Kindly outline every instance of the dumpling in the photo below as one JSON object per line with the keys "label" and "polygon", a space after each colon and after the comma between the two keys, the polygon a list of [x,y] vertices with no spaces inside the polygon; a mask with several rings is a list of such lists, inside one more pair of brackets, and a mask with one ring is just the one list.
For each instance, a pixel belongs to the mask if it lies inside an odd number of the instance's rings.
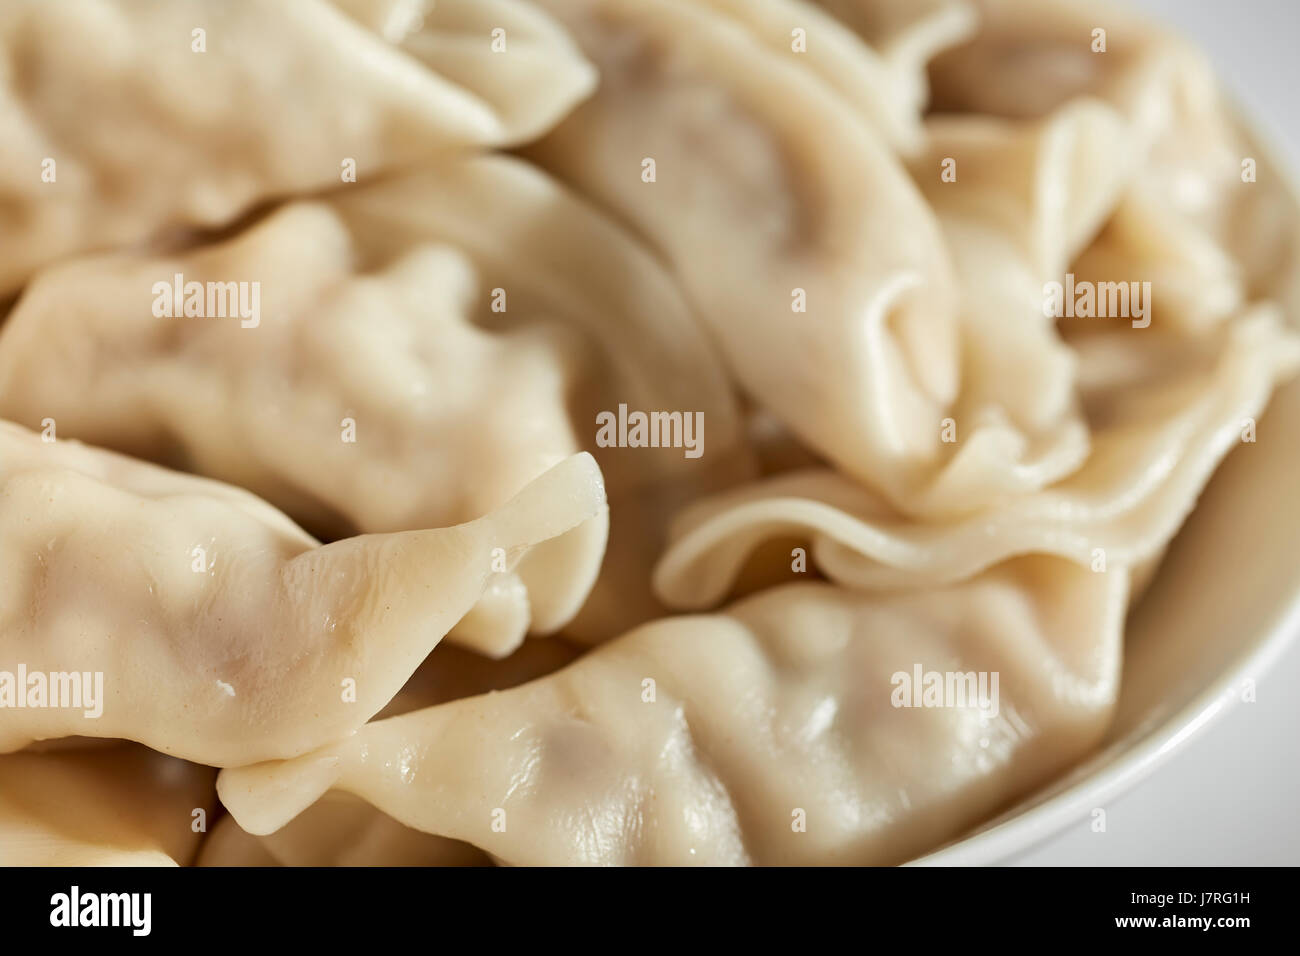
{"label": "dumpling", "polygon": [[903,499],[916,471],[931,467],[941,455],[940,423],[960,384],[952,267],[938,226],[906,172],[868,121],[791,52],[779,53],[722,9],[736,5],[663,0],[652,4],[620,0],[545,0],[541,4],[565,24],[600,71],[600,86],[553,132],[525,153],[631,223],[662,253],[714,337],[738,383],[815,450],[854,478]]}
{"label": "dumpling", "polygon": [[928,122],[926,147],[911,161],[911,169],[942,225],[962,293],[959,315],[963,375],[960,393],[945,417],[949,455],[930,474],[917,476],[898,509],[927,519],[968,515],[1016,496],[1035,492],[1077,471],[1089,452],[1089,434],[1075,393],[1076,360],[1042,305],[1044,283],[1062,278],[1071,259],[1094,238],[1131,174],[1135,156],[1108,146],[1123,133],[1123,119],[1103,103],[1080,102],[1038,121],[1001,121],[982,116],[939,117]]}
{"label": "dumpling", "polygon": [[696,504],[679,516],[670,546],[656,570],[656,589],[670,606],[693,609],[714,605],[728,594],[760,543],[773,539],[812,540],[809,555],[821,572],[842,585],[872,589],[926,587],[961,580],[1018,554],[1056,554],[1087,566],[1136,568],[1158,556],[1180,526],[1219,462],[1245,435],[1266,406],[1276,384],[1300,371],[1300,337],[1284,328],[1274,310],[1262,306],[1233,322],[1200,365],[1191,365],[1156,381],[1124,382],[1089,392],[1090,414],[1096,426],[1087,463],[1067,479],[1036,494],[1021,496],[967,518],[923,523],[902,518],[878,496],[829,470],[805,470],[779,475]]}
{"label": "dumpling", "polygon": [[[767,590],[717,615],[664,618],[603,645],[554,675],[515,688],[370,723],[353,737],[291,760],[222,771],[217,785],[223,803],[250,833],[274,832],[332,788],[360,796],[407,826],[472,843],[509,864],[780,864],[897,862],[958,834],[993,810],[1066,766],[1099,740],[1114,705],[1128,580],[1122,568],[1102,575],[1055,558],[1016,561],[952,588],[879,597],[808,582]],[[905,686],[916,675],[930,687],[933,673],[953,675],[953,694],[931,707]]]}
{"label": "dumpling", "polygon": [[[204,843],[197,864],[204,866],[264,865],[320,866],[420,865],[427,866],[489,865],[490,860],[482,851],[462,842],[429,835],[406,827],[359,798],[338,791],[330,793],[273,835],[257,836],[247,833],[229,816],[222,818]],[[516,686],[559,669],[577,659],[581,649],[558,638],[544,641],[528,641],[506,659],[495,661],[444,643],[438,646],[375,720],[379,720],[437,704]]]}
{"label": "dumpling", "polygon": [[[354,248],[346,228],[326,209],[306,204],[289,207],[233,241],[174,261],[102,257],[57,268],[36,279],[0,335],[0,414],[17,421],[249,487],[326,538],[463,523],[503,503],[535,477],[579,449],[565,407],[576,361],[572,344],[552,328],[491,335],[467,320],[477,294],[473,265],[455,250],[433,245],[417,249],[370,276],[353,273]],[[495,654],[511,650],[528,630],[553,631],[575,615],[599,570],[608,532],[607,514],[603,510],[493,582],[482,605],[460,629],[463,639]],[[258,284],[265,317],[256,328],[242,328],[240,319],[176,318],[139,308],[137,292],[148,290],[156,277],[178,274],[201,283],[245,275]],[[29,361],[54,363],[39,372]]]}
{"label": "dumpling", "polygon": [[[662,549],[668,518],[688,500],[753,478],[755,467],[733,391],[718,354],[669,275],[639,242],[531,165],[510,159],[488,158],[445,165],[334,199],[334,205],[370,256],[382,259],[427,242],[448,242],[473,260],[486,290],[508,302],[499,313],[493,307],[479,322],[492,330],[533,328],[540,318],[550,319],[584,344],[585,361],[572,372],[569,415],[578,446],[591,452],[600,464],[615,515],[600,579],[565,633],[591,643],[664,612],[647,587],[654,556]],[[650,446],[603,433],[602,422],[621,417],[624,407],[631,413],[684,421],[680,442],[674,425],[649,436]],[[696,425],[688,444],[687,425]]]}
{"label": "dumpling", "polygon": [[[608,221],[521,161],[503,158],[455,159],[319,202],[289,204],[235,237],[173,258],[115,254],[78,260],[41,272],[31,283],[0,334],[0,415],[35,428],[52,419],[59,433],[245,486],[324,537],[453,525],[495,508],[552,465],[583,448],[597,454],[619,514],[604,585],[584,612],[586,634],[661,614],[647,585],[670,512],[686,499],[752,477],[738,412],[720,363],[671,282],[649,254]],[[517,636],[497,650],[510,650],[526,629],[547,634],[569,623],[588,594],[605,552],[608,519],[603,511],[568,534],[542,545],[517,569],[518,580],[499,578],[478,616],[513,622]],[[597,416],[622,404],[638,410],[678,412],[702,422],[698,458],[684,448],[599,447]],[[174,316],[183,299],[172,287],[236,286],[235,277],[257,288],[257,318]],[[142,294],[152,288],[174,307],[150,309]]]}
{"label": "dumpling", "polygon": [[[1289,209],[1295,205],[1283,183],[1287,176],[1240,126],[1202,54],[1121,6],[1099,3],[1084,8],[1052,0],[979,0],[982,27],[971,40],[941,55],[933,65],[936,108],[944,112],[1026,118],[1040,117],[1078,100],[1105,101],[1124,115],[1126,132],[1109,143],[1138,157],[1132,180],[1102,238],[1077,265],[1078,278],[1093,281],[1141,275],[1151,281],[1164,323],[1176,323],[1194,330],[1226,319],[1252,298],[1275,298],[1294,312],[1300,301],[1294,266],[1300,259],[1300,241]],[[1105,30],[1105,52],[1096,52],[1094,30]]]}
{"label": "dumpling", "polygon": [[[544,131],[592,89],[595,73],[545,15],[523,4],[442,2],[408,18],[379,15],[394,4],[354,0],[341,4],[353,17],[320,0],[268,4],[254,0],[59,0],[12,0],[0,6],[0,137],[7,149],[0,170],[0,300],[40,266],[83,250],[134,244],[178,229],[222,227],[262,199],[339,184],[352,167],[361,179],[442,151],[518,143]],[[473,8],[483,8],[509,39],[505,51],[494,51],[488,28],[472,43],[464,30],[481,25]],[[445,57],[449,73],[438,73],[439,57]]]}
{"label": "dumpling", "polygon": [[50,752],[22,752],[0,756],[0,866],[170,866],[191,864],[215,807],[215,771],[138,747],[115,742],[109,746],[84,748],[72,747]]}
{"label": "dumpling", "polygon": [[[1218,466],[1278,437],[1266,407],[1300,368],[1300,228],[1284,172],[1226,103],[1203,56],[1120,5],[1044,0],[310,0],[264,8],[250,0],[16,0],[0,3],[0,311],[0,510],[0,860],[261,865],[881,864],[903,862],[961,836],[1084,758],[1104,742],[1117,708],[1124,630],[1163,602],[1137,601]],[[1119,313],[1048,308],[1053,288],[1091,287]]]}
{"label": "dumpling", "polygon": [[[44,443],[40,437],[7,423],[0,426],[0,550],[7,573],[0,583],[0,700],[10,697],[0,715],[0,752],[16,750],[32,741],[72,735],[134,739],[157,750],[216,767],[290,756],[348,734],[387,704],[442,637],[475,605],[497,568],[511,570],[532,545],[564,533],[606,508],[600,472],[585,453],[564,460],[488,516],[450,528],[351,538],[322,547],[273,508],[243,491],[69,442]],[[18,706],[18,700],[52,692],[51,674],[86,678],[63,686],[57,706]],[[71,690],[93,680],[95,701],[72,707]]]}

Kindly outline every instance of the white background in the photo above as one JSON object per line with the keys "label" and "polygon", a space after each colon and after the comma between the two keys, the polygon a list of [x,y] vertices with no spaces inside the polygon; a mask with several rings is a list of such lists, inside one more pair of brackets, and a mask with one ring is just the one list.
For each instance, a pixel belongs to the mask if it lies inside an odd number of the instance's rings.
{"label": "white background", "polygon": [[[1087,819],[1014,861],[1022,865],[1211,865],[1234,864],[1300,865],[1300,639],[1295,641],[1276,668],[1259,679],[1257,703],[1238,705],[1138,786],[1107,806],[1107,833],[1092,833]],[[1300,0],[1129,0],[1174,25],[1208,51],[1224,83],[1300,174]],[[1300,507],[1300,479],[1297,475],[1297,500],[1279,506]]]}

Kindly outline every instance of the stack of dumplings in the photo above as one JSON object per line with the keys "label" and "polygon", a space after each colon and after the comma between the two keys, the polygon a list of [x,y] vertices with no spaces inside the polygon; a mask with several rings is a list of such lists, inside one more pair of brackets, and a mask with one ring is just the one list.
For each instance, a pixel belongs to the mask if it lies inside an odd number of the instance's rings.
{"label": "stack of dumplings", "polygon": [[[0,865],[795,865],[900,863],[957,839],[1096,749],[1116,711],[1126,618],[1215,470],[1300,367],[1300,220],[1284,175],[1241,125],[1198,52],[1119,6],[1051,0],[0,0]],[[980,701],[914,699],[899,677],[979,674]]]}

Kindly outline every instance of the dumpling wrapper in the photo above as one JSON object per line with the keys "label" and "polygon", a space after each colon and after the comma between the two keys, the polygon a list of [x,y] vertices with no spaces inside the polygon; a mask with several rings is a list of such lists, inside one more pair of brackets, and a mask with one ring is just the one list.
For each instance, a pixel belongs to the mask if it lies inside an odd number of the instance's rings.
{"label": "dumpling wrapper", "polygon": [[[472,843],[509,864],[838,864],[898,862],[949,838],[1077,759],[1100,739],[1115,701],[1128,576],[1121,568],[1100,575],[1058,559],[1034,558],[1011,563],[961,585],[924,593],[865,595],[822,584],[797,584],[766,591],[715,615],[670,618],[642,626],[550,676],[519,687],[367,724],[355,736],[291,760],[222,771],[217,784],[221,800],[249,833],[273,833],[332,788],[360,796],[407,826]],[[982,672],[998,672],[997,714],[974,707],[894,707],[895,674],[925,671]]]}
{"label": "dumpling wrapper", "polygon": [[115,743],[104,747],[70,748],[41,753],[23,752],[0,756],[0,866],[186,866],[194,860],[203,830],[215,811],[214,770],[149,751],[145,747]]}
{"label": "dumpling wrapper", "polygon": [[1135,568],[1158,557],[1180,526],[1223,456],[1241,443],[1247,424],[1261,415],[1277,383],[1300,371],[1300,337],[1284,329],[1275,311],[1262,306],[1228,327],[1207,367],[1189,366],[1167,379],[1094,392],[1090,409],[1097,424],[1088,461],[1076,474],[1038,493],[1009,499],[1005,504],[966,518],[924,523],[902,518],[878,496],[829,470],[805,470],[779,475],[698,503],[678,517],[671,545],[656,569],[656,588],[670,606],[689,609],[706,608],[726,598],[760,544],[775,539],[811,540],[810,559],[830,578],[846,586],[869,589],[924,588],[961,580],[1019,554],[1054,554],[1090,566]]}
{"label": "dumpling wrapper", "polygon": [[599,468],[585,453],[559,463],[490,515],[451,528],[357,537],[322,546],[268,504],[228,485],[176,473],[72,442],[47,443],[19,427],[0,423],[0,556],[7,570],[0,589],[0,671],[103,673],[102,714],[87,717],[85,709],[45,707],[0,709],[0,751],[13,751],[33,741],[72,735],[134,739],[162,752],[218,767],[298,754],[353,731],[387,704],[443,636],[475,606],[502,560],[508,571],[531,547],[585,522],[606,507]]}
{"label": "dumpling wrapper", "polygon": [[[1267,401],[1272,387],[1295,369],[1296,340],[1283,331],[1268,302],[1247,304],[1247,289],[1286,296],[1286,285],[1268,274],[1231,242],[1225,222],[1259,221],[1259,190],[1241,183],[1234,160],[1243,150],[1202,61],[1175,42],[1157,38],[1121,13],[1105,18],[1122,56],[1085,53],[1095,14],[1046,3],[1035,10],[1010,2],[981,4],[986,16],[977,37],[934,67],[952,86],[942,108],[976,111],[934,114],[926,123],[927,146],[909,165],[944,228],[962,292],[963,381],[952,413],[957,438],[950,461],[900,503],[826,469],[814,469],[729,492],[692,507],[677,521],[673,544],[657,569],[657,590],[673,607],[713,606],[744,578],[789,579],[790,548],[777,574],[775,541],[813,542],[814,560],[833,579],[861,587],[918,586],[961,578],[1014,554],[1043,550],[1090,563],[1100,548],[1109,560],[1136,566],[1155,560],[1211,471]],[[1044,282],[1063,282],[1068,269],[1081,281],[1153,279],[1147,328],[1130,330],[1128,320],[1076,319],[1055,323],[1041,312]],[[1039,104],[1022,71],[1042,44],[1080,61],[1076,79]],[[1285,251],[1300,244],[1292,200],[1264,231]],[[952,183],[939,176],[946,157],[957,162]],[[958,69],[978,61],[981,72]]]}
{"label": "dumpling wrapper", "polygon": [[[338,791],[329,793],[279,831],[259,837],[245,832],[229,815],[222,818],[202,846],[198,866],[346,866],[399,865],[439,866],[490,865],[490,859],[481,851],[462,842],[429,835],[406,827],[359,798]],[[445,643],[438,646],[376,719],[382,719],[442,703],[513,687],[555,671],[577,659],[581,649],[557,637],[547,641],[529,641],[504,660],[495,661]]]}
{"label": "dumpling wrapper", "polygon": [[[247,487],[324,537],[442,526],[468,520],[499,505],[556,462],[584,448],[596,454],[620,515],[600,591],[583,611],[582,633],[604,635],[662,613],[647,585],[671,512],[686,500],[753,477],[734,398],[717,357],[666,274],[628,235],[541,173],[516,159],[452,159],[372,186],[346,190],[324,203],[291,203],[232,239],[171,258],[115,254],[76,260],[39,273],[0,332],[0,415],[35,428],[53,418],[59,433]],[[473,637],[473,619],[457,629],[457,640],[496,655],[510,651],[528,630],[548,634],[569,623],[589,595],[605,551],[609,523],[603,511],[579,528],[537,548],[476,613],[504,640],[493,646]],[[676,411],[703,417],[702,457],[689,459],[682,448],[597,448],[597,413],[623,404],[644,411]],[[254,328],[236,318],[155,315],[149,291],[179,274],[189,283],[258,282],[262,315]],[[342,441],[344,421],[355,423],[355,442]]]}
{"label": "dumpling wrapper", "polygon": [[[1087,51],[1093,14],[1056,4],[820,0],[872,48],[809,11],[812,56],[792,55],[787,20],[806,8],[780,0],[635,3],[630,0],[546,0],[603,69],[599,95],[535,154],[646,233],[675,268],[743,383],[821,453],[847,472],[791,473],[705,501],[684,515],[656,583],[668,600],[689,608],[713,604],[794,539],[812,538],[815,564],[835,581],[861,589],[938,588],[881,595],[805,583],[771,590],[718,615],[657,621],[533,685],[371,722],[351,737],[295,759],[224,772],[222,789],[249,828],[269,829],[313,805],[260,844],[226,819],[213,850],[251,856],[278,839],[283,857],[309,855],[323,828],[348,827],[376,857],[399,850],[407,824],[482,846],[506,862],[895,862],[944,840],[1072,760],[1100,737],[1113,703],[1123,610],[1216,465],[1300,357],[1268,307],[1241,310],[1249,297],[1295,298],[1296,231],[1267,208],[1275,188],[1230,191],[1221,159],[1241,153],[1212,94],[1212,77],[1175,42],[1103,8],[1115,55]],[[778,240],[809,203],[780,204],[780,165],[804,159],[802,173],[843,203],[851,226],[872,211],[854,205],[832,158],[809,153],[877,135],[906,150],[924,97],[923,63],[969,30],[973,8],[984,22],[971,42],[934,64],[938,106],[995,114],[934,117],[912,168],[951,251],[961,295],[940,302],[951,279],[933,265],[928,303],[877,312],[881,336],[856,349],[854,284],[836,273],[820,288],[843,294],[843,328],[817,312],[787,314],[790,252]],[[1141,333],[1063,323],[1065,342],[1034,310],[1037,286],[1069,267],[1085,278],[1157,278],[1160,328]],[[963,711],[877,709],[896,666],[1000,668],[1009,703],[991,730]],[[441,33],[420,40],[419,1],[337,0],[359,20],[410,51],[469,47],[496,7],[454,1]],[[431,228],[421,208],[439,193],[431,183],[393,192],[349,222],[397,247]],[[489,258],[459,235],[444,249],[383,261],[380,284],[403,272],[469,276]],[[463,629],[518,627],[527,589],[517,575],[494,575]],[[709,239],[758,203],[760,227],[721,255]],[[925,438],[951,413],[968,437],[952,460]],[[938,184],[935,159],[955,152],[968,190]],[[844,121],[810,141],[796,138],[800,113]],[[776,320],[818,320],[819,339],[786,340]],[[897,198],[889,164],[870,153],[863,175]],[[895,277],[913,263],[865,258],[858,271]],[[879,422],[855,407],[864,388],[881,385]],[[641,139],[659,163],[658,183],[639,182]],[[420,695],[414,677],[379,717],[403,711]],[[808,809],[808,833],[794,832],[787,804]],[[660,700],[645,703],[641,673],[659,680]],[[850,233],[823,229],[838,254]],[[407,228],[392,213],[415,196]],[[442,677],[436,661],[442,649],[416,673]],[[505,832],[492,828],[496,808],[510,815]],[[433,859],[445,838],[428,836]]]}
{"label": "dumpling wrapper", "polygon": [[[494,157],[441,165],[368,189],[337,196],[333,203],[373,263],[425,242],[446,242],[471,259],[485,289],[503,291],[509,304],[505,313],[489,312],[479,323],[496,331],[534,329],[543,316],[584,345],[585,362],[573,362],[569,377],[569,417],[577,443],[599,461],[615,514],[601,575],[575,620],[565,626],[565,634],[591,644],[665,612],[647,587],[654,557],[663,549],[669,519],[685,502],[753,478],[756,471],[735,396],[719,355],[669,274],[638,241],[535,167],[512,159]],[[598,415],[615,414],[621,405],[645,413],[679,413],[699,419],[698,458],[682,447],[618,447],[598,443]],[[513,433],[497,455],[512,458],[520,438]]]}
{"label": "dumpling wrapper", "polygon": [[[1100,242],[1077,264],[1078,278],[1091,281],[1144,279],[1152,282],[1161,322],[1199,331],[1232,316],[1247,300],[1275,299],[1292,314],[1300,314],[1300,231],[1296,231],[1291,177],[1239,122],[1204,55],[1129,7],[1107,3],[1073,4],[1052,0],[976,0],[981,26],[969,41],[941,54],[932,65],[936,111],[1022,119],[1043,117],[1073,100],[1104,100],[1122,113],[1129,128],[1110,145],[1140,156],[1136,175]],[[1093,52],[1093,29],[1106,29],[1106,52]],[[1253,181],[1243,176],[1247,160],[1257,167]]]}
{"label": "dumpling wrapper", "polygon": [[[551,134],[526,150],[526,154],[626,220],[661,252],[714,337],[738,382],[813,449],[856,479],[903,499],[916,471],[931,467],[941,452],[940,423],[960,384],[955,292],[949,259],[936,221],[900,164],[868,121],[794,55],[776,51],[718,5],[666,0],[543,0],[542,5],[566,25],[601,73],[600,87]],[[655,181],[643,181],[643,159],[655,161]],[[806,298],[806,312],[798,311],[800,289]]]}
{"label": "dumpling wrapper", "polygon": [[[892,502],[901,511],[927,520],[971,515],[1016,496],[1036,492],[1077,471],[1089,453],[1089,433],[1075,396],[1075,358],[1042,308],[1044,283],[1063,280],[1066,263],[1094,237],[1130,176],[1136,155],[1107,145],[1124,134],[1123,118],[1103,103],[1084,101],[1064,108],[1040,121],[1000,121],[981,116],[937,117],[926,123],[926,147],[911,161],[911,169],[942,225],[961,289],[962,388],[945,421],[956,440],[928,475],[918,475],[903,499]],[[955,162],[955,182],[942,178],[946,162]]]}
{"label": "dumpling wrapper", "polygon": [[[289,206],[238,239],[174,261],[107,256],[56,268],[35,279],[0,335],[0,415],[37,429],[51,420],[58,436],[79,439],[247,487],[326,538],[456,525],[501,505],[537,476],[579,450],[565,409],[575,358],[563,334],[543,328],[492,336],[465,318],[476,294],[473,266],[452,249],[420,247],[375,275],[357,276],[349,233],[328,210],[309,204]],[[603,509],[574,530],[547,542],[508,573],[502,566],[479,606],[456,630],[455,639],[494,656],[510,652],[530,629],[547,633],[567,623],[580,608],[599,570],[608,534],[608,515]],[[260,284],[264,317],[256,328],[242,328],[238,319],[155,316],[142,293],[176,272],[200,283],[247,275]]]}
{"label": "dumpling wrapper", "polygon": [[[322,0],[270,3],[253,0],[64,0],[12,0],[0,7],[0,139],[7,155],[0,167],[0,300],[39,267],[76,252],[144,242],[178,230],[224,226],[260,200],[342,183],[345,160],[354,160],[360,179],[448,150],[517,144],[547,129],[593,88],[596,74],[546,15],[522,3],[491,3],[492,25],[508,31],[507,51],[493,52],[488,28],[473,44],[463,32],[477,25],[479,3],[445,1],[425,11],[408,53],[360,24],[384,22],[377,11],[388,4],[351,0],[341,4],[353,17]],[[194,52],[192,31],[205,30],[206,52]],[[55,161],[53,181],[43,181],[46,159]],[[438,73],[438,58],[445,57],[450,75]]]}

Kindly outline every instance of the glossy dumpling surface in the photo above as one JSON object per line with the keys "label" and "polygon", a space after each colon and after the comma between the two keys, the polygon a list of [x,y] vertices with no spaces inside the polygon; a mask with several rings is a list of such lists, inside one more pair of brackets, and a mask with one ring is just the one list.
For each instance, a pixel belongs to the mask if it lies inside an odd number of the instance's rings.
{"label": "glossy dumpling surface", "polygon": [[217,767],[298,753],[352,731],[388,703],[440,639],[475,606],[494,574],[495,560],[508,571],[532,545],[569,530],[605,508],[599,469],[586,454],[565,460],[491,515],[452,528],[356,537],[322,547],[266,503],[229,486],[172,472],[73,442],[52,442],[7,423],[0,428],[0,526],[6,575],[0,587],[0,670],[9,674],[75,672],[102,676],[101,706],[6,708],[0,730],[0,750],[15,750],[32,741],[73,735],[131,738],[164,752]]}
{"label": "glossy dumpling surface", "polygon": [[[457,701],[369,724],[354,737],[297,759],[224,771],[217,785],[223,802],[250,833],[274,832],[332,787],[361,796],[409,827],[474,843],[508,864],[581,864],[888,863],[943,840],[1088,749],[1104,728],[1117,692],[1120,630],[1127,601],[1126,573],[1097,574],[1056,559],[1034,559],[1008,565],[958,586],[922,594],[875,597],[814,583],[773,589],[741,602],[723,614],[664,619],[602,646],[555,674],[504,692]],[[998,707],[895,707],[896,675],[917,670],[999,672]]]}

